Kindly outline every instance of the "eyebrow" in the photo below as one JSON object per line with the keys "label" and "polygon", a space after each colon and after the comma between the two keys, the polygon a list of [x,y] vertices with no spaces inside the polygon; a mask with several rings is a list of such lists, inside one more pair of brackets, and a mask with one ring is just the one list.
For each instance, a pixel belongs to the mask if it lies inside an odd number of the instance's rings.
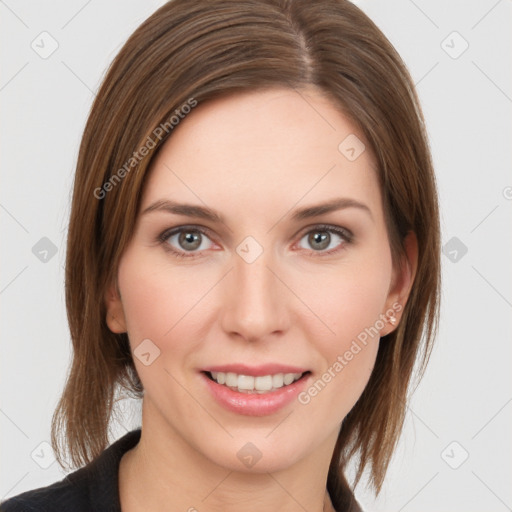
{"label": "eyebrow", "polygon": [[297,210],[291,218],[296,221],[317,216],[339,210],[350,208],[356,208],[365,212],[373,219],[372,213],[369,207],[365,204],[350,198],[338,198],[326,202]]}
{"label": "eyebrow", "polygon": [[[157,211],[167,212],[173,214],[199,218],[219,223],[225,223],[223,216],[214,210],[203,206],[179,203],[167,199],[165,200],[159,200],[143,210],[142,215]],[[326,202],[315,205],[302,208],[295,211],[291,218],[294,222],[326,214],[338,210],[350,208],[357,208],[368,214],[373,219],[372,213],[369,207],[365,204],[350,198],[337,198]]]}

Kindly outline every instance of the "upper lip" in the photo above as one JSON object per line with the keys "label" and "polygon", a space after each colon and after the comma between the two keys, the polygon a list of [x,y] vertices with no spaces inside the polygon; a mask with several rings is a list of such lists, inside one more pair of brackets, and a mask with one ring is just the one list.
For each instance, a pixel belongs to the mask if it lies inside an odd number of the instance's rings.
{"label": "upper lip", "polygon": [[208,372],[212,372],[235,373],[240,375],[244,375],[257,377],[258,376],[273,375],[281,373],[285,374],[290,373],[304,373],[309,370],[299,367],[286,365],[275,363],[270,363],[262,365],[256,366],[251,366],[243,364],[230,364],[210,366],[202,369],[202,371]]}

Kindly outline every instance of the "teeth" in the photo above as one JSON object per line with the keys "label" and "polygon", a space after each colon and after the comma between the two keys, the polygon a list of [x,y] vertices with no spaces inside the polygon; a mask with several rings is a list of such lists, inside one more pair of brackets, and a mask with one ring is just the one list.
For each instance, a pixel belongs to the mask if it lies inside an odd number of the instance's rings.
{"label": "teeth", "polygon": [[281,373],[273,375],[258,376],[258,377],[244,375],[240,375],[230,372],[226,373],[222,372],[210,372],[211,376],[217,383],[225,385],[230,388],[242,392],[246,392],[262,393],[274,391],[292,383],[299,379],[303,373],[289,373],[285,374]]}
{"label": "teeth", "polygon": [[281,374],[277,374],[272,376],[272,383],[273,387],[278,388],[283,387],[284,383],[284,376],[281,372]]}

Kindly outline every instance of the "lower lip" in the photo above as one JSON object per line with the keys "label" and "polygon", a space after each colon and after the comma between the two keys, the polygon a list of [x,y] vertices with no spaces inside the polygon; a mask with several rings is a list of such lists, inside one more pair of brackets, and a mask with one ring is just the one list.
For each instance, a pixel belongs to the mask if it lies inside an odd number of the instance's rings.
{"label": "lower lip", "polygon": [[289,385],[283,387],[275,391],[262,394],[254,393],[246,393],[235,391],[210,379],[205,373],[201,372],[201,377],[205,382],[210,392],[219,404],[228,410],[235,413],[250,416],[263,416],[272,414],[277,412],[295,400],[300,392],[304,389],[311,374],[307,374],[297,381]]}

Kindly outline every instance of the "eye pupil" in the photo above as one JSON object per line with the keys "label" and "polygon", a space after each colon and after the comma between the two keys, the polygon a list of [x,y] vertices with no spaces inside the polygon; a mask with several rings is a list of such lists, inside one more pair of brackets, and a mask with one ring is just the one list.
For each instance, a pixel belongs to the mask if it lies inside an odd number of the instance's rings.
{"label": "eye pupil", "polygon": [[[330,238],[330,233],[326,231],[317,231],[311,233],[309,237],[309,241],[313,247],[320,250],[324,249],[329,246]],[[314,245],[319,244],[319,247]]]}
{"label": "eye pupil", "polygon": [[[188,250],[197,249],[201,245],[200,236],[199,232],[186,231],[188,232],[181,232],[179,238],[179,242],[181,246],[185,249],[190,249]],[[192,246],[188,245],[186,244],[192,244]]]}

